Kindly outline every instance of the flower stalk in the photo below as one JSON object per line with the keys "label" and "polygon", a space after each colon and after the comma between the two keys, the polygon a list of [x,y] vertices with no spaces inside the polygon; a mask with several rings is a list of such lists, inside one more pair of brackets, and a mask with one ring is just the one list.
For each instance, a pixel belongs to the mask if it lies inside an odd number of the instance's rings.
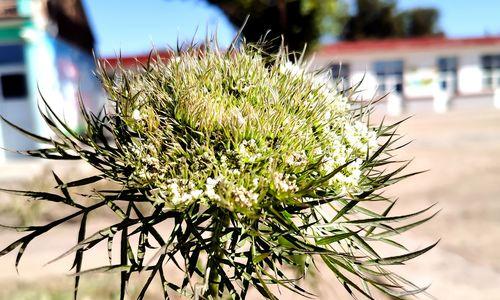
{"label": "flower stalk", "polygon": [[208,261],[206,270],[208,274],[209,274],[207,278],[208,282],[208,288],[206,294],[207,300],[209,295],[213,299],[221,299],[219,294],[221,290],[220,285],[221,278],[219,274],[219,269],[221,266],[221,261],[225,258],[226,246],[227,242],[225,243],[221,243],[224,233],[224,229],[230,225],[230,218],[227,212],[221,211],[216,213],[216,214],[212,238],[212,247],[211,251],[212,255],[208,257]]}

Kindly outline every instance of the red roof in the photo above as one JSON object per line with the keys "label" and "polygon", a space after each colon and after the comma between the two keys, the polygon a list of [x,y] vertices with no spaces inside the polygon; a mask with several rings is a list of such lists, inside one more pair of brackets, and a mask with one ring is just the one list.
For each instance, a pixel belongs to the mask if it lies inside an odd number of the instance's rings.
{"label": "red roof", "polygon": [[[460,47],[500,45],[500,36],[490,36],[486,37],[452,39],[443,37],[411,38],[399,39],[366,40],[339,42],[322,46],[318,51],[318,55],[331,55],[354,54],[369,52],[382,51],[420,50],[419,49]],[[108,62],[111,67],[115,67],[120,61],[122,66],[128,68],[137,66],[140,64],[146,64],[150,56],[149,54],[141,54],[141,55],[101,58],[102,62]],[[158,51],[157,54],[163,59],[167,59],[172,56],[172,52],[168,51]],[[154,53],[152,58],[157,58]]]}
{"label": "red roof", "polygon": [[479,46],[500,45],[500,36],[487,36],[489,37],[467,38],[461,38],[453,39],[442,37],[413,38],[399,39],[366,40],[338,42],[321,47],[318,52],[319,55],[346,54],[380,51],[390,51],[413,50],[433,48],[467,47],[472,46]]}
{"label": "red roof", "polygon": [[150,55],[149,53],[145,54],[135,55],[130,56],[112,57],[108,57],[100,58],[99,60],[104,63],[105,67],[110,65],[113,68],[117,66],[119,62],[123,67],[128,68],[139,66],[141,64],[146,64],[150,58],[155,59],[159,57],[162,59],[169,59],[172,55],[172,51],[158,51]]}

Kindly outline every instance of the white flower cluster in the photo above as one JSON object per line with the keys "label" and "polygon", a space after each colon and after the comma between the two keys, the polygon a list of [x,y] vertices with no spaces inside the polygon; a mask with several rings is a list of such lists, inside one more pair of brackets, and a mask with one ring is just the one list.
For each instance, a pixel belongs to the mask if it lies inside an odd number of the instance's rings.
{"label": "white flower cluster", "polygon": [[351,160],[356,159],[331,178],[328,183],[333,189],[340,193],[356,192],[360,192],[360,183],[362,171],[362,162],[365,157],[376,150],[378,146],[377,137],[376,133],[372,130],[364,123],[357,121],[352,124],[346,123],[340,136],[334,132],[329,132],[327,136],[330,144],[324,151],[325,156],[322,164],[320,168],[325,176]]}
{"label": "white flower cluster", "polygon": [[[231,207],[235,204],[241,207],[245,207],[249,208],[256,204],[258,201],[259,194],[254,191],[250,190],[243,186],[234,186],[230,191],[232,196],[231,201],[227,201],[223,204]],[[223,200],[221,196],[217,193],[217,188],[219,184],[224,184],[225,188],[227,188],[227,184],[229,183],[226,178],[220,176],[216,178],[209,177],[206,181],[205,186],[205,190],[202,194],[209,199],[215,201],[219,201]],[[258,184],[258,179],[253,181],[253,185]]]}
{"label": "white flower cluster", "polygon": [[285,162],[288,166],[293,167],[302,167],[308,164],[308,159],[305,153],[305,151],[298,151],[292,153],[285,158]]}
{"label": "white flower cluster", "polygon": [[233,191],[234,201],[238,204],[243,206],[250,207],[257,203],[259,195],[259,194],[256,193],[249,190],[244,187],[240,186],[237,186]]}
{"label": "white flower cluster", "polygon": [[206,180],[205,186],[205,190],[204,195],[205,195],[211,200],[213,200],[217,201],[221,200],[221,197],[216,193],[215,189],[217,185],[221,180],[221,178],[220,177],[213,179],[215,178],[208,177]]}
{"label": "white flower cluster", "polygon": [[352,124],[347,124],[344,128],[343,136],[349,146],[355,151],[358,156],[364,156],[368,153],[373,152],[378,146],[377,137],[376,133],[372,130],[370,130],[366,124],[359,121],[357,121]]}
{"label": "white flower cluster", "polygon": [[329,183],[335,188],[336,192],[341,194],[352,193],[356,193],[360,191],[360,183],[362,172],[361,167],[362,163],[362,159],[357,159],[348,165],[340,172],[331,178]]}
{"label": "white flower cluster", "polygon": [[135,161],[136,166],[132,177],[140,181],[147,181],[151,179],[153,175],[157,177],[161,175],[161,172],[156,172],[162,169],[161,164],[158,158],[157,151],[154,145],[150,144],[145,144],[141,146],[141,147],[131,143],[129,147],[130,151],[128,160]]}
{"label": "white flower cluster", "polygon": [[203,195],[203,191],[199,189],[195,189],[194,185],[191,181],[186,184],[185,185],[185,181],[176,179],[171,179],[167,181],[167,191],[170,197],[170,202],[175,206],[187,204],[193,200],[199,199]]}
{"label": "white flower cluster", "polygon": [[294,175],[286,174],[279,172],[274,172],[272,179],[275,190],[280,194],[287,194],[292,193],[298,190],[298,188],[295,177]]}
{"label": "white flower cluster", "polygon": [[136,121],[137,121],[141,120],[142,117],[140,111],[137,109],[135,109],[132,114],[132,118]]}
{"label": "white flower cluster", "polygon": [[289,61],[279,66],[279,70],[282,74],[289,75],[293,77],[299,77],[304,75],[306,71],[298,65]]}
{"label": "white flower cluster", "polygon": [[262,153],[267,149],[258,146],[255,141],[256,140],[250,139],[252,140],[246,140],[242,141],[240,145],[238,146],[237,153],[240,160],[244,163],[254,163],[263,156]]}

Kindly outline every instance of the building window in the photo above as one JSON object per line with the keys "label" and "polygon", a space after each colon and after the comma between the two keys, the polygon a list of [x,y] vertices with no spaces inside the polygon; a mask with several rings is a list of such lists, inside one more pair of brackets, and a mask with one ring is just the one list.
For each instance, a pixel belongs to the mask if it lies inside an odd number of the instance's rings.
{"label": "building window", "polygon": [[394,60],[392,61],[379,61],[375,62],[374,67],[377,79],[378,86],[378,90],[381,94],[385,94],[391,92],[403,93],[403,60]]}
{"label": "building window", "polygon": [[493,89],[500,88],[500,55],[485,55],[481,57],[482,68],[483,74],[483,87],[486,89]]}
{"label": "building window", "polygon": [[337,85],[340,90],[343,91],[347,90],[350,88],[349,79],[350,73],[350,69],[349,64],[337,63],[330,65],[331,75],[332,73],[332,78]]}
{"label": "building window", "polygon": [[15,73],[13,74],[4,74],[0,75],[0,82],[2,94],[4,100],[9,100],[22,99],[27,97],[27,92],[26,79],[24,74],[20,73]]}
{"label": "building window", "polygon": [[438,67],[438,80],[439,86],[441,90],[450,92],[451,93],[456,93],[457,89],[457,57],[442,57],[438,59],[437,63]]}

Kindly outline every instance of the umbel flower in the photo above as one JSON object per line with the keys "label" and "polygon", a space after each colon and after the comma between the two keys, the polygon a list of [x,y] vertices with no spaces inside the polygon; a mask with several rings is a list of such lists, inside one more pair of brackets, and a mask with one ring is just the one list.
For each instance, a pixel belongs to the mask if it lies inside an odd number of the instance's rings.
{"label": "umbel flower", "polygon": [[[172,51],[172,57],[166,60],[153,56],[147,64],[131,71],[118,66],[111,75],[99,64],[99,76],[112,105],[97,115],[82,109],[87,131],[77,134],[47,105],[43,117],[54,133],[52,138],[39,137],[7,122],[46,146],[42,149],[21,152],[34,157],[61,160],[83,160],[98,170],[101,174],[65,183],[55,175],[60,193],[8,190],[39,200],[55,201],[75,208],[76,212],[46,225],[20,228],[29,233],[5,248],[0,256],[19,248],[17,264],[29,242],[62,223],[75,219],[81,220],[77,245],[60,257],[75,254],[75,298],[81,274],[95,271],[118,271],[121,276],[121,298],[125,297],[126,286],[135,273],[148,274],[138,298],[143,299],[155,278],[162,284],[165,299],[176,293],[190,298],[207,299],[227,298],[244,299],[251,287],[267,298],[278,299],[280,285],[304,296],[314,296],[301,286],[319,262],[323,262],[350,294],[372,299],[372,288],[399,298],[425,290],[386,269],[387,265],[398,265],[424,253],[434,246],[411,252],[391,238],[424,222],[434,216],[420,217],[431,208],[409,214],[392,216],[390,212],[396,202],[381,195],[382,189],[410,175],[402,173],[407,164],[392,159],[400,138],[395,132],[397,124],[372,126],[367,122],[372,107],[352,101],[353,90],[340,92],[327,72],[312,72],[303,57],[293,58],[284,50],[275,55],[264,55],[258,46],[244,44],[220,52],[214,43],[210,43],[202,50],[192,48],[182,51]],[[101,242],[108,242],[110,250],[117,233],[121,233],[119,262],[110,259],[110,266],[83,271],[82,263],[85,252]],[[115,224],[91,234],[86,233],[88,216],[101,209],[110,209],[116,216]],[[94,184],[99,181],[113,182],[119,188],[93,191],[84,202],[73,188]],[[385,257],[374,250],[376,243],[403,249],[400,255]],[[366,207],[365,202],[387,202],[386,209],[378,213]],[[176,281],[164,271],[175,267],[184,278]]]}

